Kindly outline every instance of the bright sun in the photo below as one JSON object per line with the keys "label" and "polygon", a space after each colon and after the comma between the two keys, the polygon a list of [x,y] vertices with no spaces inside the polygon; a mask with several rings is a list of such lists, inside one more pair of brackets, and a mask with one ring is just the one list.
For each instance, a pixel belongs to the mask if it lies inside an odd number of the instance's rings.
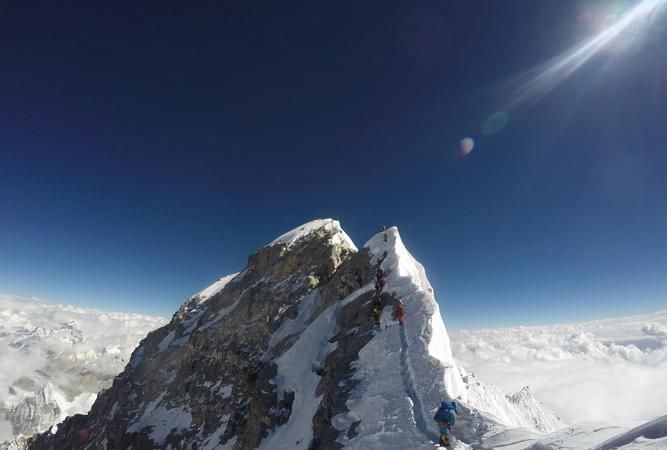
{"label": "bright sun", "polygon": [[508,108],[538,100],[564,81],[592,57],[601,51],[608,51],[615,52],[634,47],[649,35],[660,11],[667,4],[667,0],[643,0],[630,9],[624,9],[622,3],[605,2],[600,8],[589,8],[582,13],[582,19],[590,22],[591,26],[599,31],[591,37],[518,79],[516,91]]}

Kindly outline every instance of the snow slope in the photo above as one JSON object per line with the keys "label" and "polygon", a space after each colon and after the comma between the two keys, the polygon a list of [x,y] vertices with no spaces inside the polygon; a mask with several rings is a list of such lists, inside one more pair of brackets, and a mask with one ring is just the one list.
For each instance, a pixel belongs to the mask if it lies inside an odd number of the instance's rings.
{"label": "snow slope", "polygon": [[[439,433],[433,416],[443,398],[456,398],[463,404],[454,431],[457,449],[501,449],[590,448],[612,439],[650,440],[653,446],[661,437],[627,435],[629,427],[613,427],[587,423],[567,427],[525,388],[509,396],[456,365],[453,349],[425,270],[408,251],[395,227],[372,237],[359,252],[335,221],[321,220],[296,228],[251,255],[246,269],[232,278],[225,278],[189,299],[166,326],[149,334],[111,388],[100,395],[88,416],[65,421],[55,435],[42,435],[31,444],[31,450],[117,448],[261,450],[420,450],[433,449]],[[379,264],[388,282],[380,296],[374,294],[375,273]],[[391,313],[399,300],[404,305],[405,325],[399,325]],[[379,328],[371,318],[372,306],[380,302],[382,309]],[[652,335],[661,336],[662,328],[653,325],[645,327]],[[81,429],[92,430],[84,439],[79,438]]]}
{"label": "snow slope", "polygon": [[[375,268],[377,257],[383,258],[381,265],[388,281],[385,292],[405,305],[405,326],[399,326],[392,316],[393,306],[387,305],[382,312],[380,329],[373,330],[373,338],[359,351],[358,358],[353,363],[355,386],[346,403],[347,411],[332,417],[331,424],[340,432],[338,442],[349,450],[400,449],[432,449],[439,433],[432,416],[443,398],[457,398],[463,402],[484,406],[491,421],[499,426],[530,426],[536,423],[546,431],[551,431],[563,425],[556,417],[546,411],[530,396],[533,403],[514,401],[495,390],[492,402],[488,401],[489,396],[472,395],[487,389],[477,379],[475,387],[470,387],[464,379],[465,372],[456,366],[445,326],[424,269],[406,249],[396,228],[389,228],[386,243],[382,232],[372,238],[363,246],[368,252],[370,265]],[[294,408],[287,424],[275,430],[262,443],[259,449],[308,449],[311,439],[313,418],[321,401],[316,389],[320,380],[316,369],[336,345],[329,341],[343,324],[336,325],[341,309],[373,291],[372,282],[356,290],[346,298],[328,308],[304,329],[305,320],[316,307],[319,297],[317,290],[302,301],[297,318],[288,321],[273,334],[272,342],[278,342],[291,333],[303,329],[302,333],[292,348],[278,360],[279,374],[276,378],[280,391],[287,389],[295,392]],[[459,442],[457,448],[467,448],[466,444]]]}
{"label": "snow slope", "polygon": [[667,449],[667,416],[663,416],[631,429],[620,426],[606,426],[589,422],[582,422],[546,435],[540,435],[532,433],[525,429],[508,429],[488,434],[483,438],[481,448],[488,449],[517,450],[637,450],[662,450]]}
{"label": "snow slope", "polygon": [[289,231],[280,236],[271,242],[269,246],[285,245],[289,247],[296,242],[305,237],[320,230],[329,232],[333,231],[332,236],[332,243],[346,246],[355,250],[357,249],[353,242],[341,227],[339,221],[331,219],[318,219],[304,224]]}
{"label": "snow slope", "polygon": [[611,450],[619,448],[623,448],[628,450],[639,449],[663,449],[667,448],[667,415],[666,415],[641,425],[613,438],[608,440],[597,446],[593,450]]}
{"label": "snow slope", "polygon": [[193,296],[200,303],[204,302],[219,292],[232,280],[239,274],[234,272],[233,274],[227,275],[223,277],[198,293]]}

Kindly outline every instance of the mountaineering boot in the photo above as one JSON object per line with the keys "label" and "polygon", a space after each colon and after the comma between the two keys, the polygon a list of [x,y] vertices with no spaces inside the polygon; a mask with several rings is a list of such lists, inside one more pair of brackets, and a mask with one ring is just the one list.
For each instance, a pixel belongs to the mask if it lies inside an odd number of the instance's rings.
{"label": "mountaineering boot", "polygon": [[443,447],[448,447],[450,443],[450,441],[448,435],[444,434],[441,434],[439,440],[439,445]]}

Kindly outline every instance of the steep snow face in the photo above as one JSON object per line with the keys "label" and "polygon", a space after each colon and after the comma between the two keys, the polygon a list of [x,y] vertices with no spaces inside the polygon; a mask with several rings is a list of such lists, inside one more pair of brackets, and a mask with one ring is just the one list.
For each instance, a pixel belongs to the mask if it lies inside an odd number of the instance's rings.
{"label": "steep snow face", "polygon": [[455,398],[467,401],[465,386],[452,356],[450,341],[430,284],[426,276],[423,266],[415,260],[403,243],[396,227],[392,227],[385,232],[377,234],[366,243],[364,247],[369,249],[375,262],[378,257],[383,258],[381,268],[387,275],[387,292],[401,300],[405,309],[405,322],[404,331],[408,365],[422,403],[422,416],[430,418],[432,409],[438,406],[444,397]]}
{"label": "steep snow face", "polygon": [[[375,337],[359,355],[358,366],[364,370],[367,378],[361,385],[375,386],[395,409],[386,415],[405,421],[414,423],[418,434],[431,440],[437,440],[438,430],[432,418],[441,400],[448,398],[457,399],[473,409],[466,409],[470,415],[484,415],[484,420],[497,430],[503,427],[523,427],[540,433],[556,431],[564,426],[560,419],[542,405],[527,391],[507,397],[496,388],[486,385],[456,366],[447,332],[424,269],[406,249],[395,227],[370,239],[364,247],[370,251],[372,264],[376,264],[378,256],[382,259],[381,268],[387,276],[385,291],[403,303],[405,312],[405,326],[390,327]],[[372,407],[366,392],[360,402],[351,401],[351,417],[340,420],[344,423],[361,416]],[[406,418],[396,413],[401,398],[409,399],[411,414]],[[372,441],[383,435],[380,429],[369,430],[368,425],[360,425],[360,435],[366,433]],[[365,440],[358,448],[373,448],[373,444]],[[403,384],[404,389],[391,393],[391,387]],[[419,440],[411,436],[404,445],[412,445]],[[385,421],[372,418],[361,422],[365,424]],[[388,318],[392,314],[385,310],[383,317]],[[384,436],[395,442],[396,436]],[[387,445],[380,440],[377,446]],[[470,439],[479,439],[479,435]]]}
{"label": "steep snow face", "polygon": [[269,246],[284,245],[288,247],[301,239],[317,231],[322,230],[329,233],[331,237],[331,243],[337,245],[341,245],[357,252],[355,244],[343,230],[340,225],[339,221],[331,219],[317,219],[290,230],[277,238],[269,244]]}
{"label": "steep snow face", "polygon": [[[287,423],[281,427],[264,440],[258,450],[271,450],[283,448],[289,448],[293,450],[308,450],[313,437],[312,420],[317,411],[321,396],[317,395],[317,387],[321,378],[317,373],[317,368],[322,366],[324,359],[336,345],[328,341],[333,337],[336,326],[336,314],[337,308],[335,304],[318,316],[300,335],[297,341],[281,356],[277,359],[278,373],[273,381],[277,386],[278,392],[294,393],[294,402],[291,409],[296,413],[291,414]],[[320,299],[319,291],[315,291],[310,297],[309,304],[299,312],[299,317],[308,319],[310,306]],[[297,324],[302,321],[296,320]],[[284,335],[285,331],[280,334]]]}
{"label": "steep snow face", "polygon": [[550,433],[565,427],[564,423],[552,412],[546,408],[533,396],[528,387],[525,387],[517,393],[506,395],[493,385],[483,383],[473,374],[466,374],[464,369],[460,369],[468,392],[468,404],[478,410],[483,412],[494,419],[497,423],[515,427],[522,427],[538,433]]}
{"label": "steep snow face", "polygon": [[[423,340],[428,343],[428,354],[440,362],[443,367],[455,369],[456,365],[452,356],[451,345],[438,305],[435,300],[433,290],[426,276],[424,268],[409,252],[404,245],[396,227],[392,227],[386,231],[387,242],[383,241],[385,233],[378,234],[368,241],[364,247],[369,249],[374,258],[381,257],[386,250],[387,254],[380,267],[387,273],[387,291],[398,298],[403,299],[406,309],[406,316],[410,321],[409,332],[410,341]],[[457,370],[447,370],[445,376],[447,382],[445,388],[450,398],[458,398],[466,393]]]}
{"label": "steep snow face", "polygon": [[[351,291],[356,277],[340,275],[338,268],[353,256],[356,250],[336,221],[323,220],[307,224],[281,237],[249,256],[247,266],[239,274],[226,277],[189,299],[172,318],[168,325],[149,334],[135,351],[124,372],[115,379],[112,387],[100,394],[87,417],[67,419],[53,435],[42,435],[31,444],[31,448],[82,450],[86,448],[126,449],[130,447],[155,449],[194,448],[254,449],[261,445],[277,448],[307,448],[313,436],[312,421],[318,407],[318,389],[321,378],[315,363],[337,347],[327,340],[336,329],[337,300]],[[304,435],[302,447],[293,447],[292,435]],[[90,431],[82,440],[79,435],[82,428]]]}
{"label": "steep snow face", "polygon": [[[425,271],[406,249],[395,227],[375,236],[358,252],[334,220],[312,222],[287,233],[250,256],[247,268],[220,286],[212,286],[202,303],[197,295],[186,302],[168,325],[150,334],[135,352],[125,371],[115,380],[112,388],[100,394],[88,417],[67,419],[54,435],[40,435],[31,445],[31,450],[109,448],[193,449],[274,450],[432,450],[439,432],[432,416],[443,398],[458,398],[465,406],[454,434],[460,437],[456,449],[481,448],[487,432],[507,431],[506,423],[525,427],[542,411],[526,396],[514,400],[498,393],[483,411],[476,397],[453,359],[449,339]],[[379,295],[374,289],[375,273],[379,264],[389,283]],[[392,314],[399,301],[404,305],[405,325],[399,325]],[[371,317],[377,304],[382,308],[379,327]],[[89,431],[85,438],[79,438],[81,429]],[[521,432],[533,439],[530,429]]]}

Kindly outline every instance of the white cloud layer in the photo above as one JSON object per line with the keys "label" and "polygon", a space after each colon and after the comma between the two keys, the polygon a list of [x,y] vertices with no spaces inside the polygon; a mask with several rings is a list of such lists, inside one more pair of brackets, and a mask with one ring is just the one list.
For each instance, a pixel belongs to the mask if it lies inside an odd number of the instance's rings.
{"label": "white cloud layer", "polygon": [[[121,313],[105,312],[50,303],[39,300],[0,294],[0,409],[9,410],[24,398],[43,388],[48,383],[64,396],[62,407],[69,413],[86,412],[79,409],[90,407],[90,402],[76,402],[76,397],[81,394],[95,394],[123,369],[133,350],[148,332],[164,324],[163,318]],[[12,429],[4,414],[0,414],[0,442],[12,437]],[[73,411],[66,410],[75,405]]]}
{"label": "white cloud layer", "polygon": [[565,422],[593,421],[615,423],[630,423],[647,420],[667,413],[667,310],[657,313],[631,317],[570,324],[536,327],[517,327],[487,330],[450,332],[454,355],[460,365],[475,373],[484,381],[495,384],[507,392],[513,392],[528,384],[537,398],[559,415]]}

